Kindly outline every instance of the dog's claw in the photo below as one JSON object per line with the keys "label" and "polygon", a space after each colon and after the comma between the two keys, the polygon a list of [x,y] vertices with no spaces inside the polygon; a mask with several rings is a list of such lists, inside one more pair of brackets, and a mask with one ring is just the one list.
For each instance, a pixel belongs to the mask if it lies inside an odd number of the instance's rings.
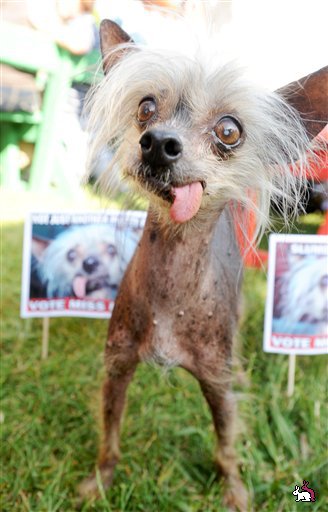
{"label": "dog's claw", "polygon": [[99,499],[101,496],[101,490],[100,485],[105,492],[109,488],[112,482],[113,478],[113,467],[100,469],[98,474],[93,474],[82,481],[78,488],[78,492],[81,499],[82,500]]}
{"label": "dog's claw", "polygon": [[221,472],[223,496],[222,502],[228,512],[252,512],[252,508],[250,507],[249,496],[247,491],[238,473],[235,469],[233,471],[223,476]]}
{"label": "dog's claw", "polygon": [[228,512],[247,512],[251,510],[249,507],[249,499],[248,494],[245,488],[240,479],[234,478],[233,480],[227,481],[226,485],[223,499],[223,503],[227,508]]}

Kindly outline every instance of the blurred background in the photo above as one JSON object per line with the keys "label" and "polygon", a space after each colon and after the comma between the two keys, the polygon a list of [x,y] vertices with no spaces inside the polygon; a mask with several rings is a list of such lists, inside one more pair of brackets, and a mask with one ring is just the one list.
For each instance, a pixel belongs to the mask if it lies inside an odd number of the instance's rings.
{"label": "blurred background", "polygon": [[[310,5],[293,1],[264,1],[172,0],[2,0],[1,5],[1,48],[0,52],[1,72],[1,186],[3,213],[6,217],[18,217],[26,203],[38,201],[41,207],[44,199],[69,204],[93,193],[91,187],[80,187],[86,172],[85,166],[88,138],[83,107],[88,88],[101,77],[98,28],[101,19],[110,18],[118,23],[139,43],[165,46],[191,53],[197,51],[197,42],[212,37],[208,48],[219,62],[234,59],[244,65],[248,75],[270,89],[275,89],[320,68],[325,65],[325,35],[328,4],[320,0],[314,0]],[[110,152],[105,148],[91,170],[91,182],[102,173],[111,157]],[[12,193],[23,198],[13,210]],[[186,23],[180,23],[181,15],[187,19]]]}

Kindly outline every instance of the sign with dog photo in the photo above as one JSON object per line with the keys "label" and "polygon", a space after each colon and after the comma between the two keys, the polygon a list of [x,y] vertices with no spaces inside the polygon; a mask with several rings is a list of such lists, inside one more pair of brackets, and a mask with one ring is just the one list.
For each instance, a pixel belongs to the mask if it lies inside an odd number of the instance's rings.
{"label": "sign with dog photo", "polygon": [[26,221],[25,227],[22,282],[21,317],[40,317],[71,316],[101,318],[107,318],[111,316],[117,291],[127,266],[133,255],[142,233],[147,212],[127,211],[123,212],[107,211],[108,212],[72,213],[32,213]]}
{"label": "sign with dog photo", "polygon": [[268,290],[266,309],[264,341],[264,350],[268,352],[291,354],[320,354],[327,353],[328,343],[328,237],[321,235],[280,235],[274,234],[270,236],[269,251]]}

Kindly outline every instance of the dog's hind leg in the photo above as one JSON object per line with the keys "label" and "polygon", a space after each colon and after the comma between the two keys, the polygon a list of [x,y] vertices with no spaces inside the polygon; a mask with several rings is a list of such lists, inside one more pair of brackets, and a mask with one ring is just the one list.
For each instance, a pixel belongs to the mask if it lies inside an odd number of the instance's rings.
{"label": "dog's hind leg", "polygon": [[231,378],[229,372],[222,367],[222,358],[216,366],[213,360],[209,366],[200,364],[202,359],[201,354],[197,359],[197,363],[191,367],[187,368],[197,379],[211,411],[218,443],[215,459],[219,473],[224,478],[224,503],[230,510],[244,512],[248,511],[248,494],[241,480],[234,447],[235,435],[235,403],[231,388]]}
{"label": "dog's hind leg", "polygon": [[99,487],[97,479],[99,479],[103,488],[106,489],[111,485],[113,477],[114,469],[120,458],[119,438],[120,436],[120,425],[125,403],[125,398],[128,385],[132,378],[139,360],[137,354],[136,345],[130,341],[130,336],[122,336],[121,332],[119,338],[112,334],[107,342],[105,356],[106,361],[107,377],[103,386],[103,424],[104,430],[103,437],[103,441],[99,451],[97,467],[98,475],[97,472],[82,482],[79,488],[80,496],[88,498],[95,497],[99,497]]}

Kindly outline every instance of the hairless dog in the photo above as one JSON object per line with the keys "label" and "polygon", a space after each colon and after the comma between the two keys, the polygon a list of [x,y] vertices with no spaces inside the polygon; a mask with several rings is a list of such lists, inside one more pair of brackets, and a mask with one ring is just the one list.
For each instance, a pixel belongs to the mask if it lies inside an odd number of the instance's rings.
{"label": "hairless dog", "polygon": [[[150,205],[143,236],[122,281],[110,323],[105,352],[106,378],[103,389],[104,436],[98,460],[98,469],[104,487],[111,485],[114,468],[120,457],[119,432],[127,387],[140,361],[152,361],[169,367],[180,366],[196,377],[211,410],[218,442],[215,458],[220,472],[225,480],[223,501],[230,509],[244,511],[248,509],[248,497],[240,476],[234,445],[234,424],[235,406],[231,386],[232,345],[238,322],[240,289],[242,277],[242,260],[236,240],[234,224],[244,220],[235,211],[256,212],[258,238],[269,223],[270,204],[276,202],[284,216],[298,206],[311,138],[323,128],[324,83],[327,79],[327,69],[276,93],[263,91],[245,82],[238,69],[229,64],[223,66],[199,57],[186,57],[171,52],[138,48],[126,33],[112,21],[104,20],[101,25],[101,43],[105,76],[91,98],[90,117],[94,136],[91,146],[91,160],[106,143],[113,147],[115,156],[102,181],[105,190],[109,190],[118,175],[149,200]],[[83,496],[97,495],[97,475],[93,475],[82,483],[80,490]],[[305,122],[301,120],[296,108],[301,109]]]}

